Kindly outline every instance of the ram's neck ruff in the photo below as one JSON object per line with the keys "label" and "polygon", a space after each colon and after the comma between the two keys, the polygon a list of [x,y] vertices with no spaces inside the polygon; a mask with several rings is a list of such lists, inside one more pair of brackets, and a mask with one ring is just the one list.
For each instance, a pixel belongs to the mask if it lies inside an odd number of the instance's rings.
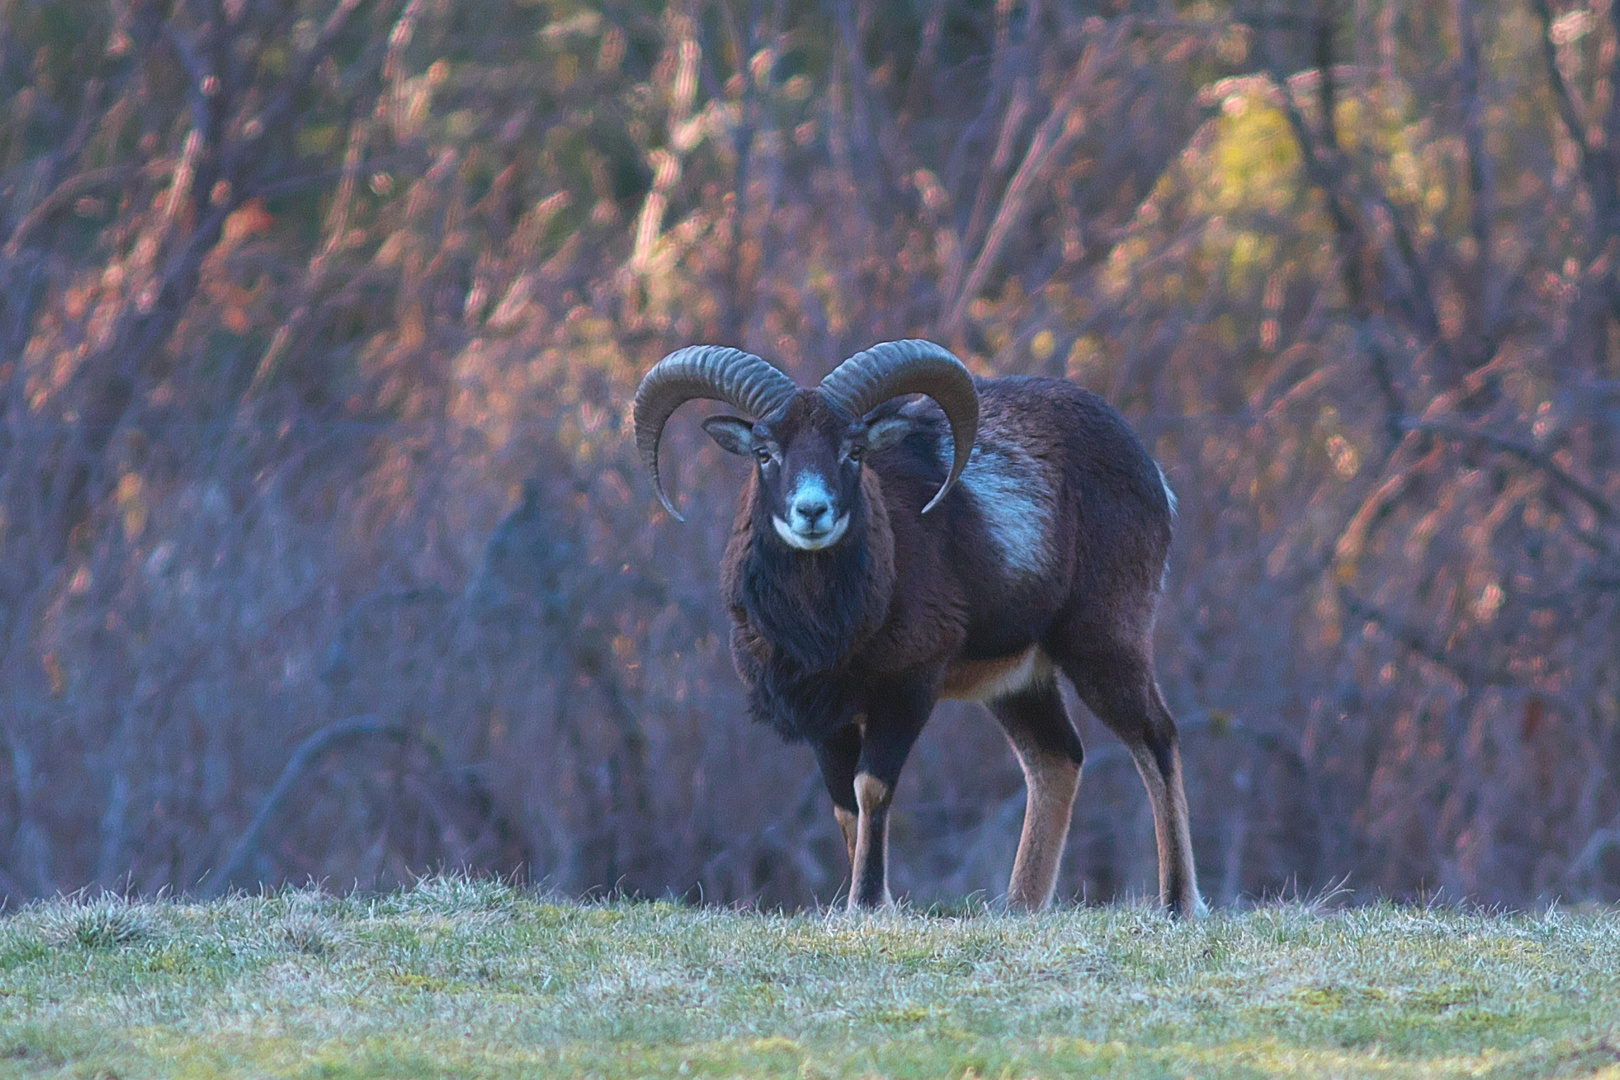
{"label": "ram's neck ruff", "polygon": [[[830,540],[812,548],[773,517],[768,531],[756,523],[753,543],[743,565],[743,605],[750,618],[779,655],[807,673],[829,673],[857,643],[859,629],[868,621],[870,595],[867,546],[858,532],[835,546]],[[833,530],[842,538],[850,529],[850,519],[865,514],[859,509],[849,512]]]}
{"label": "ram's neck ruff", "polygon": [[877,632],[886,619],[895,584],[892,534],[878,479],[870,473],[863,477],[863,496],[834,527],[841,541],[812,551],[800,548],[781,536],[771,513],[747,491],[733,542],[739,544],[727,588],[733,604],[768,649],[750,693],[750,711],[791,740],[817,740],[845,722],[856,703],[850,696],[847,674],[851,655]]}

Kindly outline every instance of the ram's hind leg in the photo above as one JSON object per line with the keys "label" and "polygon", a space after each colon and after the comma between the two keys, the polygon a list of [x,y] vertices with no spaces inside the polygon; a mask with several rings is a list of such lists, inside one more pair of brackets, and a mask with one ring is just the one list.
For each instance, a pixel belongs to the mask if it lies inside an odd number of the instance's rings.
{"label": "ram's hind leg", "polygon": [[1154,680],[1151,659],[1140,650],[1121,648],[1091,652],[1081,658],[1066,658],[1063,667],[1083,700],[1099,719],[1122,739],[1134,760],[1152,804],[1158,853],[1161,901],[1172,914],[1197,919],[1206,909],[1198,891],[1176,726]]}
{"label": "ram's hind leg", "polygon": [[1000,723],[1019,760],[1026,780],[1026,813],[1008,892],[1009,907],[1037,911],[1050,903],[1070,823],[1073,804],[1079,784],[1083,753],[1080,740],[1067,714],[1055,680],[1047,679],[991,703],[990,709]]}

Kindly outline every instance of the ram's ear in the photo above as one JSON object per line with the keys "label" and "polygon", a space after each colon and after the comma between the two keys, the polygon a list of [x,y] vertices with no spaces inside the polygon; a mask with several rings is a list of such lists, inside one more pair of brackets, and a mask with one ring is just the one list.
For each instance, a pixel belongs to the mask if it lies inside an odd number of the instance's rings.
{"label": "ram's ear", "polygon": [[752,424],[738,417],[723,415],[717,415],[702,421],[702,427],[716,444],[729,453],[746,456],[752,453],[754,441]]}
{"label": "ram's ear", "polygon": [[869,422],[867,429],[867,446],[869,450],[879,450],[896,443],[916,429],[913,419],[903,414],[896,413],[879,417]]}

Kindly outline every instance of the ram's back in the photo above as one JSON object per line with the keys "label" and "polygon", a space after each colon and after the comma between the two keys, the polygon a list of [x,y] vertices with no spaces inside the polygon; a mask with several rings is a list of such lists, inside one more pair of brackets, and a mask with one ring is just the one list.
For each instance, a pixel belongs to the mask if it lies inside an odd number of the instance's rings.
{"label": "ram's back", "polygon": [[1121,414],[1100,397],[1065,380],[1034,377],[979,379],[980,421],[973,454],[959,484],[937,509],[922,517],[917,513],[948,472],[951,455],[949,429],[940,410],[925,398],[906,406],[919,428],[899,446],[874,457],[895,531],[896,617],[940,620],[960,628],[959,655],[964,661],[1005,663],[1022,657],[1056,619],[1111,606],[1117,596],[1152,596],[1162,575],[1170,541],[1174,499],[1158,467]]}

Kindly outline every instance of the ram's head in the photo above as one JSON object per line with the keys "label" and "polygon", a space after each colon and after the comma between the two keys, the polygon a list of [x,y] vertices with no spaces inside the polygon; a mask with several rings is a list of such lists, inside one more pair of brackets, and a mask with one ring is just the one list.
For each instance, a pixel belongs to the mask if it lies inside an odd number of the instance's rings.
{"label": "ram's head", "polygon": [[729,452],[754,458],[758,468],[758,493],[780,539],[797,550],[819,550],[841,541],[860,497],[863,456],[901,439],[913,423],[896,409],[881,407],[901,395],[920,393],[935,399],[945,413],[953,435],[954,461],[947,477],[923,511],[936,507],[960,477],[971,452],[978,422],[978,399],[971,374],[951,352],[924,340],[903,340],[879,344],[844,361],[814,388],[800,388],[787,375],[756,355],[721,346],[693,346],[672,353],[650,370],[641,383],[633,409],[638,449],[666,510],[681,519],[662,487],[657,451],[667,418],[683,403],[696,397],[726,402],[746,415],[709,417],[702,425],[716,443]]}

